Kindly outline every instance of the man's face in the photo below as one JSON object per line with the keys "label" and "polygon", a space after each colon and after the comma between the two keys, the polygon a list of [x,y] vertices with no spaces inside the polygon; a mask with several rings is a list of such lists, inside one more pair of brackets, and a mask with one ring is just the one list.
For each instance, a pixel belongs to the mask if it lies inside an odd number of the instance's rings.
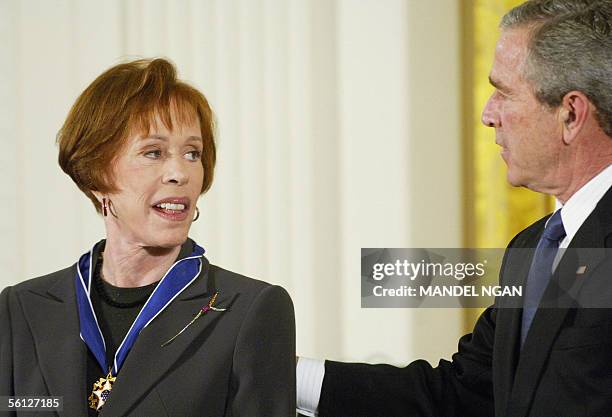
{"label": "man's face", "polygon": [[557,110],[548,107],[538,102],[530,84],[523,76],[527,52],[528,32],[524,29],[511,29],[503,31],[497,43],[493,65],[489,79],[496,90],[489,99],[483,110],[482,117],[483,124],[495,128],[497,144],[502,147],[501,155],[508,167],[507,178],[512,186],[524,186],[539,192],[547,192],[558,186],[562,171],[562,127]]}

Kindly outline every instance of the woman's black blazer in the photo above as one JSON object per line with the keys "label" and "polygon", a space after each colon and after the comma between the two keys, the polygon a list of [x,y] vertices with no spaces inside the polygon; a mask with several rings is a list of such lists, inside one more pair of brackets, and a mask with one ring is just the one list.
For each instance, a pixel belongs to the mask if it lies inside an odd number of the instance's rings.
{"label": "woman's black blazer", "polygon": [[[276,417],[295,416],[295,327],[293,306],[290,297],[283,288],[245,277],[210,264],[205,258],[200,276],[141,332],[121,368],[109,399],[100,412],[101,417],[121,416]],[[79,335],[79,320],[75,296],[75,266],[4,289],[0,295],[0,396],[63,396],[63,409],[57,415],[71,417],[87,415],[86,368],[87,348]],[[181,330],[218,290],[217,307],[227,308],[226,312],[211,311],[199,318],[168,346],[160,346]],[[17,416],[34,415],[25,411],[0,413],[0,415]]]}

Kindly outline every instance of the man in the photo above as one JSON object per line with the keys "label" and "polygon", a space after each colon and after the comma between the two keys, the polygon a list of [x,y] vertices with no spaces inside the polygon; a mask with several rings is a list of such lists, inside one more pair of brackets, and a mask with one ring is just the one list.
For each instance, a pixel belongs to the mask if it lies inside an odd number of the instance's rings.
{"label": "man", "polygon": [[[298,406],[303,412],[316,411],[320,417],[434,416],[447,417],[557,417],[612,416],[612,309],[580,308],[585,303],[546,308],[541,303],[563,293],[560,288],[575,287],[592,294],[606,293],[602,299],[612,302],[612,260],[597,249],[571,255],[571,248],[612,248],[612,0],[530,0],[512,10],[503,18],[489,81],[496,89],[481,114],[483,123],[496,129],[496,143],[502,147],[501,155],[508,167],[507,179],[512,184],[555,196],[560,209],[525,229],[512,239],[506,251],[500,273],[501,282],[520,280],[527,290],[523,309],[502,308],[498,301],[481,315],[472,333],[461,338],[451,362],[442,359],[435,369],[425,361],[416,361],[403,368],[381,365],[354,364],[300,359],[298,363]],[[536,248],[529,260],[513,248]]]}

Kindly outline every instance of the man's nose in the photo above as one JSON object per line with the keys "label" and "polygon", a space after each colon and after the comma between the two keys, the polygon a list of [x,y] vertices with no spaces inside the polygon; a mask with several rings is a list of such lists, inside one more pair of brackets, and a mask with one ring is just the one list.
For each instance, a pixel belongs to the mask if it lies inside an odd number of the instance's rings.
{"label": "man's nose", "polygon": [[485,106],[482,113],[481,120],[485,126],[497,128],[501,127],[499,115],[495,107],[495,103],[493,103],[493,97],[490,97]]}

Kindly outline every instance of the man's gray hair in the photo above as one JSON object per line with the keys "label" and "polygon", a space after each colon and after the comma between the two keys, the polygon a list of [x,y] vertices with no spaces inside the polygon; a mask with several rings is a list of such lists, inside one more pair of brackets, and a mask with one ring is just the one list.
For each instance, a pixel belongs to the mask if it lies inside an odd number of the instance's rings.
{"label": "man's gray hair", "polygon": [[530,0],[512,9],[503,17],[500,25],[501,29],[525,27],[531,31],[524,77],[532,83],[536,96],[541,102],[553,107],[559,106],[565,94],[571,91],[582,91],[597,108],[596,116],[600,126],[608,136],[612,137],[612,0]]}

